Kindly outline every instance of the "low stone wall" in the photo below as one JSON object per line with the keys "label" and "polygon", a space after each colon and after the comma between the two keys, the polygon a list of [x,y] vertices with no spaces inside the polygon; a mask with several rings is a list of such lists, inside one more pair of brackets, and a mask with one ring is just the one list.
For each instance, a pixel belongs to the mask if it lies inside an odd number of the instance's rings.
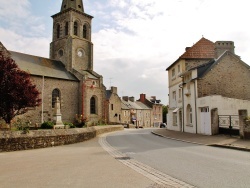
{"label": "low stone wall", "polygon": [[25,150],[43,148],[64,145],[71,144],[85,141],[93,138],[99,135],[104,133],[122,130],[125,128],[120,125],[115,126],[98,126],[86,128],[63,129],[47,130],[36,130],[30,131],[26,134],[24,134],[20,131],[0,131],[0,152],[5,152],[21,150]]}

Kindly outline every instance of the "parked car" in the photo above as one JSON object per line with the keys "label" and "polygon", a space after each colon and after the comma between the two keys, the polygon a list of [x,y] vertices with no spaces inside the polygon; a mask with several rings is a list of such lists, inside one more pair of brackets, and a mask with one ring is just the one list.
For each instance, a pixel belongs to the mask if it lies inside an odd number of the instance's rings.
{"label": "parked car", "polygon": [[161,123],[160,126],[160,128],[166,128],[167,124],[166,126],[166,123]]}

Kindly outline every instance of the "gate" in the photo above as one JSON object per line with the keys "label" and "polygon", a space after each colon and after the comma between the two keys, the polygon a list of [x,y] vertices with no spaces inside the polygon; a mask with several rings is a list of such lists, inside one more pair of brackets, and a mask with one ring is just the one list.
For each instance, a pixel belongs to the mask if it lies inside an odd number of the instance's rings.
{"label": "gate", "polygon": [[235,135],[239,135],[239,116],[237,115],[220,115],[218,116],[219,134],[226,134]]}

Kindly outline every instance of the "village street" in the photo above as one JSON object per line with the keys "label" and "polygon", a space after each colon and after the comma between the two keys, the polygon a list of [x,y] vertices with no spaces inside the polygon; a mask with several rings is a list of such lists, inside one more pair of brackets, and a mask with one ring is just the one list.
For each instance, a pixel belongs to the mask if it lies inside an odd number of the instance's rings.
{"label": "village street", "polygon": [[76,144],[34,150],[0,153],[0,175],[1,187],[9,188],[10,187],[75,187],[139,187],[143,188],[158,187],[242,187],[248,187],[250,181],[248,176],[250,173],[250,157],[249,152],[218,148],[182,142],[159,137],[151,133],[152,129],[131,129],[103,135],[92,140]]}

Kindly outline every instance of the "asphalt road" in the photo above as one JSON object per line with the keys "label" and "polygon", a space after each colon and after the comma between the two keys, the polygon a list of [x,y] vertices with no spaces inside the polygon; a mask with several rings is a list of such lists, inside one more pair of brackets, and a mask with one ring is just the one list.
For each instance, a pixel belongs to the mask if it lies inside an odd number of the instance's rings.
{"label": "asphalt road", "polygon": [[248,152],[219,148],[193,144],[171,140],[153,135],[150,129],[140,129],[138,130],[128,130],[121,132],[109,134],[106,138],[106,140],[111,146],[127,156],[133,159],[149,166],[175,178],[185,182],[196,187],[221,188],[235,187],[236,188],[250,188],[250,153]]}

